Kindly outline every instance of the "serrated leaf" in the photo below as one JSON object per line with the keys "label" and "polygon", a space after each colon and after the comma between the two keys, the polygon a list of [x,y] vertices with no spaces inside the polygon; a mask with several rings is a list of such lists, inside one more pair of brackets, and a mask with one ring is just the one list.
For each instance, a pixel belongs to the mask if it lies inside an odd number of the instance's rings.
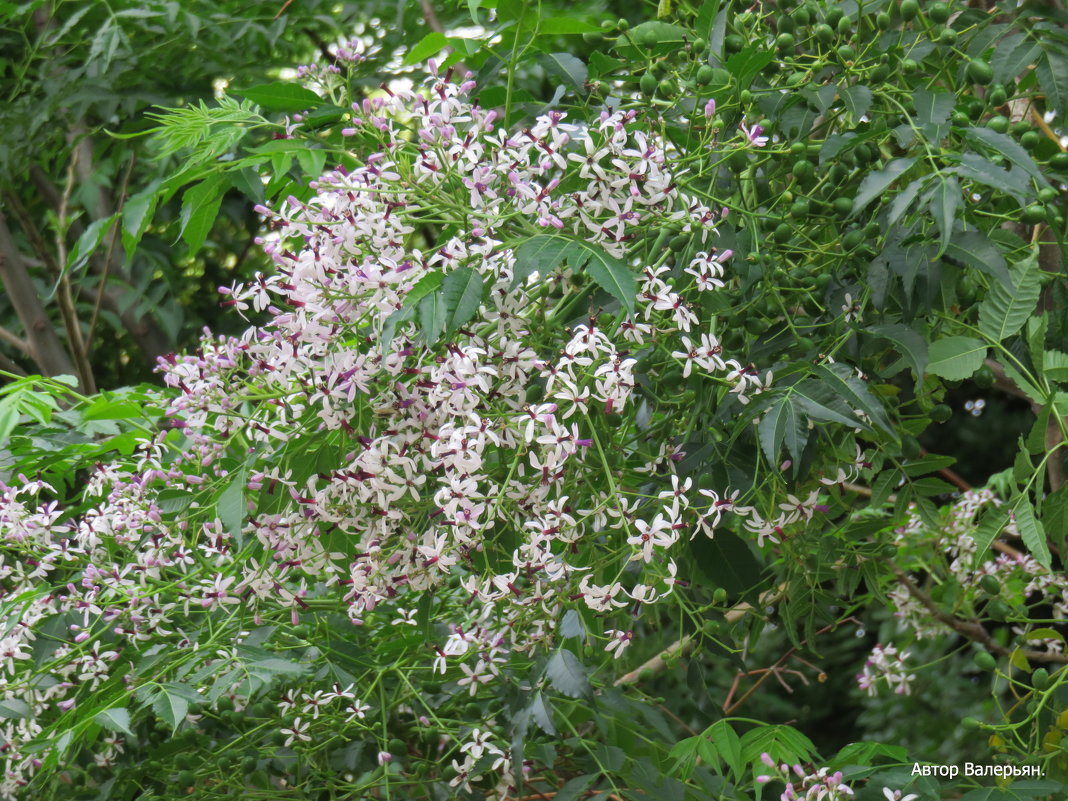
{"label": "serrated leaf", "polygon": [[930,203],[931,212],[938,226],[940,234],[940,242],[935,257],[940,258],[947,249],[953,229],[953,223],[960,204],[961,194],[959,183],[954,176],[941,176],[941,180],[936,181]]}
{"label": "serrated leaf", "polygon": [[123,707],[115,707],[99,713],[94,717],[94,721],[108,730],[120,732],[133,736],[135,736],[130,728],[130,715],[128,710]]}
{"label": "serrated leaf", "polygon": [[1012,291],[1000,285],[994,285],[980,305],[978,326],[981,331],[996,342],[1000,342],[1018,332],[1034,312],[1040,292],[1040,277],[1037,267],[1037,255],[1033,250],[1030,257],[1013,272],[1013,287]]}
{"label": "serrated leaf", "polygon": [[171,727],[172,731],[177,729],[181,723],[185,721],[189,708],[189,702],[187,698],[170,690],[165,685],[157,694],[152,703],[153,710],[157,716]]}
{"label": "serrated leaf", "polygon": [[535,695],[530,707],[530,712],[533,719],[542,731],[551,736],[555,736],[557,732],[553,720],[552,710],[550,705],[539,690]]}
{"label": "serrated leaf", "polygon": [[1012,278],[1005,260],[1000,251],[982,232],[975,230],[955,231],[944,255],[963,265],[977,269],[985,273],[1007,289],[1013,289]]}
{"label": "serrated leaf", "polygon": [[1068,60],[1057,52],[1047,48],[1036,63],[1035,70],[1039,84],[1048,99],[1048,106],[1057,112],[1058,117],[1063,117],[1068,109]]}
{"label": "serrated leaf", "polygon": [[1039,52],[1039,46],[1023,33],[1013,33],[1006,37],[998,44],[990,61],[994,74],[993,78],[995,82],[1002,83],[1015,80],[1023,70],[1033,63]]}
{"label": "serrated leaf", "polygon": [[875,199],[882,196],[890,186],[906,172],[916,161],[915,157],[894,159],[882,170],[868,173],[861,182],[854,200],[852,216],[856,216]]}
{"label": "serrated leaf", "polygon": [[562,617],[559,627],[559,632],[560,636],[566,639],[577,637],[585,641],[586,630],[581,616],[575,609],[568,609]]}
{"label": "serrated leaf", "polygon": [[125,254],[128,261],[133,255],[137,246],[150,223],[156,207],[158,196],[154,191],[147,191],[130,197],[123,205],[122,212],[122,242]]}
{"label": "serrated leaf", "polygon": [[538,34],[559,35],[569,35],[600,32],[600,28],[582,20],[571,17],[550,17],[538,20]]}
{"label": "serrated leaf", "polygon": [[926,340],[913,329],[906,325],[899,323],[884,323],[868,326],[866,330],[872,334],[889,340],[899,346],[901,354],[905,357],[912,368],[918,381],[922,379],[926,371],[928,360],[928,348]]}
{"label": "serrated leaf", "polygon": [[733,727],[727,721],[721,720],[711,726],[708,732],[716,746],[717,753],[731,769],[734,779],[739,782],[743,777],[744,766],[741,742]]}
{"label": "serrated leaf", "polygon": [[320,104],[322,100],[315,92],[297,84],[285,82],[273,82],[255,86],[242,90],[236,90],[235,93],[255,103],[265,110],[283,112],[298,112],[310,109]]}
{"label": "serrated leaf", "polygon": [[410,307],[414,307],[423,298],[436,290],[442,285],[444,278],[444,273],[436,270],[424,274],[412,287],[405,295],[401,308]]}
{"label": "serrated leaf", "polygon": [[1042,368],[1043,374],[1047,379],[1059,382],[1068,382],[1068,353],[1056,350],[1048,350],[1042,353]]}
{"label": "serrated leaf", "polygon": [[799,398],[807,414],[813,419],[843,424],[853,428],[868,428],[867,424],[856,418],[852,411],[826,382],[809,379],[791,387],[790,392]]}
{"label": "serrated leaf", "polygon": [[588,68],[582,60],[569,53],[546,53],[539,56],[538,60],[549,75],[555,78],[562,84],[578,95],[585,93],[585,86],[588,76]]}
{"label": "serrated leaf", "polygon": [[631,270],[620,260],[610,255],[600,247],[591,243],[581,242],[580,245],[587,251],[586,270],[596,283],[621,303],[632,317],[634,312],[634,305],[638,290],[637,282]]}
{"label": "serrated leaf", "polygon": [[593,785],[597,778],[597,774],[586,774],[574,778],[570,780],[559,789],[553,796],[553,801],[577,801]]}
{"label": "serrated leaf", "polygon": [[77,272],[85,265],[89,258],[98,248],[109,231],[117,215],[112,215],[108,217],[96,220],[89,224],[81,235],[68,255],[64,269],[65,273]]}
{"label": "serrated leaf", "polygon": [[222,524],[225,531],[236,538],[240,539],[244,520],[248,512],[246,507],[244,494],[246,481],[246,472],[242,469],[237,471],[230,483],[220,494],[216,503],[216,515]]}
{"label": "serrated leaf", "polygon": [[546,674],[554,688],[562,694],[572,698],[588,695],[591,690],[584,667],[575,655],[567,649],[562,648],[555,652],[550,659],[546,667]]}
{"label": "serrated leaf", "polygon": [[873,99],[872,90],[862,85],[854,85],[842,89],[839,93],[844,104],[854,121],[859,121],[870,109]]}
{"label": "serrated leaf", "polygon": [[965,137],[974,143],[979,142],[995,150],[1013,164],[1029,174],[1037,180],[1044,183],[1045,179],[1032,158],[1024,148],[1009,136],[986,127],[966,128]]}
{"label": "serrated leaf", "polygon": [[896,193],[889,207],[887,222],[888,226],[893,227],[901,217],[912,205],[921,191],[933,177],[929,175],[924,175],[912,181],[903,189]]}
{"label": "serrated leaf", "polygon": [[958,336],[951,336],[933,342],[929,347],[927,372],[949,380],[963,380],[972,376],[982,364],[987,351],[987,344],[977,338]]}
{"label": "serrated leaf", "polygon": [[512,285],[513,289],[536,271],[543,279],[568,259],[578,253],[572,240],[560,236],[548,235],[537,235],[524,242],[516,251]]}
{"label": "serrated leaf", "polygon": [[1022,496],[1016,503],[1013,509],[1016,525],[1022,540],[1034,558],[1043,566],[1049,570],[1051,564],[1051,554],[1042,522],[1036,518],[1033,507],[1029,499]]}
{"label": "serrated leaf", "polygon": [[808,439],[808,418],[801,412],[788,394],[784,394],[778,401],[770,407],[758,426],[758,434],[765,457],[773,470],[779,463],[779,452],[783,443],[794,462],[798,463]]}
{"label": "serrated leaf", "polygon": [[203,245],[214,223],[219,210],[226,181],[224,174],[215,174],[187,189],[183,195],[180,217],[181,227],[180,235],[189,248],[189,257],[195,255]]}
{"label": "serrated leaf", "polygon": [[1028,182],[1028,176],[1023,170],[1014,166],[1008,169],[1001,168],[985,157],[970,151],[959,154],[959,166],[952,168],[952,172],[970,180],[1008,194],[1022,204],[1025,198],[1034,194]]}
{"label": "serrated leaf", "polygon": [[460,267],[447,274],[443,279],[441,291],[445,307],[445,330],[450,335],[474,317],[481,303],[483,284],[482,276],[474,269],[469,267]]}
{"label": "serrated leaf", "polygon": [[954,93],[933,91],[920,88],[913,91],[913,98],[916,111],[916,121],[918,128],[930,125],[939,126],[947,122],[953,109],[955,98]]}

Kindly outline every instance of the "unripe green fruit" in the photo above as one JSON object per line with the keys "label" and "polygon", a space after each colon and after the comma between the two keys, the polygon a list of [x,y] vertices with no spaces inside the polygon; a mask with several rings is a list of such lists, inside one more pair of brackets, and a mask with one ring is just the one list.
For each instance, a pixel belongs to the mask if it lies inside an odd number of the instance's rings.
{"label": "unripe green fruit", "polygon": [[886,81],[890,73],[890,67],[885,64],[878,64],[872,71],[870,76],[872,81],[879,83]]}
{"label": "unripe green fruit", "polygon": [[927,6],[926,11],[928,18],[933,22],[937,24],[943,24],[950,18],[950,9],[944,2],[935,2]]}
{"label": "unripe green fruit", "polygon": [[815,177],[815,168],[813,164],[806,159],[799,159],[793,165],[791,170],[796,179],[800,182],[804,183]]}
{"label": "unripe green fruit", "polygon": [[836,52],[839,60],[843,62],[850,62],[855,60],[856,56],[856,51],[850,45],[841,45]]}
{"label": "unripe green fruit", "polygon": [[830,45],[835,39],[835,34],[831,26],[825,23],[821,23],[815,27],[813,32],[818,41],[824,45]]}
{"label": "unripe green fruit", "polygon": [[967,72],[967,77],[974,83],[981,85],[987,85],[993,80],[993,69],[986,61],[979,59],[974,59],[968,63]]}
{"label": "unripe green fruit", "polygon": [[981,724],[978,720],[973,717],[964,717],[961,722],[962,727],[967,730],[975,730],[980,728]]}
{"label": "unripe green fruit", "polygon": [[892,19],[890,15],[884,11],[877,13],[876,20],[877,27],[881,30],[888,30],[892,25]]}
{"label": "unripe green fruit", "polygon": [[657,89],[662,96],[669,97],[675,93],[676,88],[673,80],[666,78],[659,82]]}
{"label": "unripe green fruit", "polygon": [[1007,93],[1003,87],[996,87],[991,89],[987,99],[993,107],[999,107],[1003,105],[1007,102]]}
{"label": "unripe green fruit", "polygon": [[730,34],[724,37],[724,47],[728,53],[733,53],[740,52],[745,46],[745,41],[739,34]]}
{"label": "unripe green fruit", "polygon": [[842,17],[836,25],[836,29],[839,35],[845,35],[851,31],[852,27],[852,20],[848,17]]}
{"label": "unripe green fruit", "polygon": [[1036,203],[1028,206],[1022,211],[1020,219],[1024,224],[1031,225],[1036,225],[1046,220],[1046,208],[1041,204]]}
{"label": "unripe green fruit", "polygon": [[[993,371],[984,364],[973,376],[973,380],[976,385],[981,388],[988,388],[993,385],[995,378]],[[983,578],[990,578],[996,583],[992,576],[987,576]]]}
{"label": "unripe green fruit", "polygon": [[992,654],[985,650],[982,650],[975,653],[973,660],[976,666],[985,671],[990,672],[996,670],[996,660]]}
{"label": "unripe green fruit", "polygon": [[653,28],[642,31],[641,41],[647,47],[652,47],[658,44],[660,40],[659,34]]}
{"label": "unripe green fruit", "polygon": [[843,236],[841,242],[843,249],[847,250],[852,250],[857,247],[863,242],[865,235],[863,231],[858,229],[850,231]]}
{"label": "unripe green fruit", "polygon": [[796,26],[796,21],[790,16],[778,16],[776,19],[776,31],[779,33],[794,33]]}
{"label": "unripe green fruit", "polygon": [[1058,191],[1052,187],[1045,187],[1038,192],[1038,199],[1044,203],[1051,203],[1056,201],[1059,195]]}
{"label": "unripe green fruit", "polygon": [[789,50],[795,46],[796,41],[794,36],[790,33],[781,33],[776,39],[776,47],[781,51]]}
{"label": "unripe green fruit", "polygon": [[851,213],[854,205],[854,199],[849,197],[839,197],[834,200],[833,206],[835,213],[840,217],[846,217]]}
{"label": "unripe green fruit", "polygon": [[1006,133],[1009,128],[1009,122],[1008,118],[1002,115],[998,115],[991,118],[987,123],[987,127],[999,133]]}
{"label": "unripe green fruit", "polygon": [[919,11],[919,5],[917,0],[902,0],[899,9],[902,19],[907,22],[915,19]]}
{"label": "unripe green fruit", "polygon": [[1047,669],[1040,667],[1033,671],[1032,676],[1032,684],[1035,689],[1041,691],[1048,689],[1050,682],[1050,677]]}
{"label": "unripe green fruit", "polygon": [[1064,152],[1058,152],[1050,157],[1049,162],[1050,167],[1058,171],[1068,171],[1068,153]]}
{"label": "unripe green fruit", "polygon": [[619,18],[616,23],[616,27],[621,31],[626,31],[630,29],[630,24],[628,20],[624,18]]}
{"label": "unripe green fruit", "polygon": [[728,600],[728,595],[725,588],[719,587],[713,592],[713,601],[716,605],[721,606],[726,604]]}
{"label": "unripe green fruit", "polygon": [[242,773],[246,775],[256,769],[257,762],[256,758],[251,756],[246,756],[240,761],[239,768]]}
{"label": "unripe green fruit", "polygon": [[704,64],[698,71],[696,75],[696,80],[699,85],[707,85],[712,81],[713,75],[713,69],[710,65]]}
{"label": "unripe green fruit", "polygon": [[677,253],[680,252],[686,248],[690,242],[690,236],[687,234],[679,234],[676,236],[672,237],[669,243],[669,247],[672,251]]}
{"label": "unripe green fruit", "polygon": [[657,80],[655,76],[652,72],[647,72],[640,77],[639,85],[640,89],[643,94],[650,96],[655,93],[657,86]]}
{"label": "unripe green fruit", "polygon": [[651,668],[644,668],[639,672],[638,681],[647,682],[653,679],[655,675]]}
{"label": "unripe green fruit", "polygon": [[753,100],[753,95],[751,91],[745,88],[740,94],[740,100],[742,104],[747,106],[751,104]]}
{"label": "unripe green fruit", "polygon": [[811,20],[811,15],[806,7],[802,6],[795,10],[793,16],[796,22],[800,26],[806,26],[810,24]]}
{"label": "unripe green fruit", "polygon": [[719,631],[720,625],[719,621],[713,620],[706,620],[703,624],[702,629],[706,635],[713,636]]}
{"label": "unripe green fruit", "polygon": [[952,28],[947,27],[942,29],[937,40],[942,44],[951,45],[955,44],[958,38],[958,33]]}
{"label": "unripe green fruit", "polygon": [[1037,132],[1033,130],[1028,130],[1020,136],[1020,143],[1026,150],[1032,150],[1041,143],[1041,135]]}
{"label": "unripe green fruit", "polygon": [[954,111],[951,115],[951,120],[953,124],[959,127],[967,127],[970,121],[968,116],[965,112],[959,111]]}
{"label": "unripe green fruit", "polygon": [[913,59],[905,59],[901,62],[902,70],[907,74],[914,74],[919,71],[919,63]]}
{"label": "unripe green fruit", "polygon": [[282,746],[288,738],[286,734],[280,730],[271,731],[270,741],[277,746]]}
{"label": "unripe green fruit", "polygon": [[708,46],[707,40],[702,38],[698,38],[692,43],[692,47],[695,53],[702,54],[707,50]]}
{"label": "unripe green fruit", "polygon": [[792,204],[790,208],[790,214],[792,217],[799,218],[807,216],[810,211],[810,206],[807,200],[799,199]]}
{"label": "unripe green fruit", "polygon": [[773,238],[778,242],[785,242],[789,240],[794,230],[786,223],[784,222],[777,225],[773,233]]}
{"label": "unripe green fruit", "polygon": [[407,748],[405,744],[402,740],[394,738],[388,742],[387,749],[391,754],[398,755],[403,755],[407,753]]}
{"label": "unripe green fruit", "polygon": [[191,770],[181,770],[176,777],[176,785],[182,788],[187,788],[193,786],[195,783],[195,776]]}
{"label": "unripe green fruit", "polygon": [[945,404],[937,404],[930,411],[929,416],[935,423],[943,423],[949,420],[952,416],[952,408]]}
{"label": "unripe green fruit", "polygon": [[834,6],[826,10],[825,17],[827,24],[833,27],[836,27],[844,16],[844,12],[839,6]]}

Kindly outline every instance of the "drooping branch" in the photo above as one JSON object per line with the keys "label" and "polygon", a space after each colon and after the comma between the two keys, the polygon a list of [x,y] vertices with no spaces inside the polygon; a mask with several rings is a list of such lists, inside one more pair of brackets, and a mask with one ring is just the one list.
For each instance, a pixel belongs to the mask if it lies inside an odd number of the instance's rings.
{"label": "drooping branch", "polygon": [[[996,642],[979,620],[965,620],[943,611],[933,599],[904,573],[895,567],[894,572],[898,580],[907,590],[911,596],[922,604],[930,613],[937,620],[968,639],[977,642],[990,652],[999,656],[1007,656],[1015,650]],[[1023,649],[1020,653],[1030,662],[1038,662],[1062,664],[1068,664],[1068,655]]]}

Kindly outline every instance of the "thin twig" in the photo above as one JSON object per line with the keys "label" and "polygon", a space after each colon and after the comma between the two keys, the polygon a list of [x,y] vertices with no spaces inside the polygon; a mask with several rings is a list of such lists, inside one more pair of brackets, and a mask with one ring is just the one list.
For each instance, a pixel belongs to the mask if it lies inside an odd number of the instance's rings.
{"label": "thin twig", "polygon": [[68,274],[65,268],[67,255],[65,239],[69,202],[74,186],[74,172],[78,160],[79,148],[73,148],[71,159],[67,172],[66,181],[57,216],[56,234],[57,264],[58,274],[57,298],[70,343],[71,351],[80,379],[81,388],[88,394],[95,394],[95,384],[85,345],[75,307]]}
{"label": "thin twig", "polygon": [[[110,234],[99,285],[93,311],[90,320],[85,340],[85,347],[87,355],[90,350],[99,314],[104,298],[107,281],[116,241],[119,237],[120,224],[113,224]],[[118,199],[120,210],[124,207],[130,178],[137,156],[132,156],[127,166],[122,182]]]}
{"label": "thin twig", "polygon": [[25,355],[32,356],[31,348],[28,342],[9,331],[6,328],[0,327],[0,339],[12,345]]}

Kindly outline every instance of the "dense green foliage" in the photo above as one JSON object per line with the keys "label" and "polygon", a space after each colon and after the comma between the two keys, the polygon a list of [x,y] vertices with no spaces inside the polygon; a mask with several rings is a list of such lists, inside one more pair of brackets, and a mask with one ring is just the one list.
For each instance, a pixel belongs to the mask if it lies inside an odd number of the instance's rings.
{"label": "dense green foliage", "polygon": [[[55,239],[75,312],[57,339],[69,356],[93,306],[93,256],[113,250],[127,275],[168,275],[169,288],[142,308],[160,323],[173,308],[169,343],[210,321],[198,345],[160,361],[163,382],[91,394],[93,382],[14,353],[15,366],[54,376],[9,377],[0,402],[5,690],[0,705],[11,798],[145,798],[670,798],[1047,799],[1063,797],[1068,778],[1065,437],[1068,433],[1068,289],[1064,266],[1068,33],[1063,12],[1043,3],[671,2],[620,12],[472,0],[421,30],[403,3],[398,20],[345,31],[348,18],[301,9],[308,19],[283,25],[256,10],[244,54],[212,43],[227,33],[167,4],[110,11],[89,2],[13,33],[15,81],[3,159],[77,173],[70,130],[111,132],[51,217],[12,171],[3,208],[18,218],[38,296],[50,301],[45,239]],[[188,37],[142,49],[127,31],[169,13],[211,53],[180,87],[144,86],[147,59],[180,59]],[[299,60],[298,28],[327,52],[286,80],[267,68]],[[65,78],[49,80],[39,62],[66,39]],[[92,211],[94,186],[121,187],[107,215]],[[98,376],[132,377],[109,353]],[[27,221],[48,220],[38,247]]]}

